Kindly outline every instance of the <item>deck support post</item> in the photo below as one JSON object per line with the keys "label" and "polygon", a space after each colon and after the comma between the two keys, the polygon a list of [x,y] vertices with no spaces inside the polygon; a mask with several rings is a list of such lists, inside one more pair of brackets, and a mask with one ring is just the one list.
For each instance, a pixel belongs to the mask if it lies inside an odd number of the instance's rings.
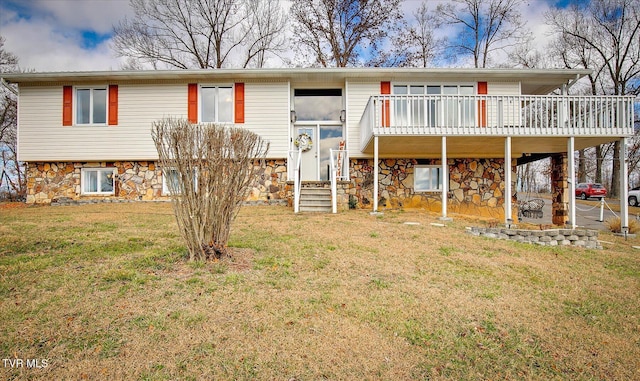
{"label": "deck support post", "polygon": [[448,191],[449,179],[449,171],[447,159],[447,137],[442,135],[441,140],[441,165],[442,187],[442,192],[441,196],[442,202],[442,216],[439,220],[450,220],[447,216]]}
{"label": "deck support post", "polygon": [[573,136],[569,136],[567,144],[567,169],[568,173],[567,177],[569,209],[569,216],[570,228],[573,229],[577,228],[576,218],[575,183],[575,179],[576,175],[575,170],[575,159],[574,155],[575,149],[575,140]]}
{"label": "deck support post", "polygon": [[373,211],[374,213],[378,212],[378,203],[379,183],[378,185],[379,177],[378,173],[379,171],[379,162],[378,164],[379,158],[378,147],[379,143],[378,141],[379,137],[376,135],[374,135],[374,146],[373,181]]}
{"label": "deck support post", "polygon": [[512,159],[511,152],[511,137],[507,136],[505,139],[505,160],[504,164],[505,178],[504,193],[505,201],[504,203],[505,221],[504,221],[507,226],[513,222],[512,217],[512,190],[511,186],[512,180],[512,168],[511,163]]}
{"label": "deck support post", "polygon": [[620,209],[622,233],[625,234],[625,239],[628,233],[629,221],[628,198],[628,138],[620,138],[620,151],[619,155],[620,161],[620,183],[619,187],[620,199]]}

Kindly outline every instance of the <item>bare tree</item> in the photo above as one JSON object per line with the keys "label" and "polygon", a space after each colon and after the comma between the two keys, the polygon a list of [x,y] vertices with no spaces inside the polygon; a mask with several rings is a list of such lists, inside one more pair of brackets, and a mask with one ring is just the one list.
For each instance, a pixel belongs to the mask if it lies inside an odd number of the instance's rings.
{"label": "bare tree", "polygon": [[[10,197],[23,197],[26,193],[25,168],[17,159],[17,91],[14,86],[4,83],[0,87],[0,187],[6,187]],[[0,73],[13,72],[18,70],[18,60],[16,56],[4,49],[5,38],[0,35]]]}
{"label": "bare tree", "polygon": [[264,67],[268,54],[278,55],[284,52],[287,45],[287,41],[285,35],[286,25],[286,16],[280,7],[279,0],[252,0],[249,2],[251,7],[244,28],[244,32],[247,36],[246,49],[246,58],[242,67],[248,67],[252,65],[256,67]]}
{"label": "bare tree", "polygon": [[174,211],[180,231],[187,244],[191,260],[219,259],[229,255],[227,246],[231,225],[247,195],[248,187],[254,179],[257,167],[268,151],[269,144],[256,134],[246,129],[213,124],[190,124],[187,120],[177,119],[163,119],[153,123],[152,134],[158,153],[160,162],[171,196]]}
{"label": "bare tree", "polygon": [[450,39],[451,43],[449,47],[456,53],[473,56],[474,67],[488,67],[495,52],[499,50],[505,50],[518,44],[522,41],[525,35],[525,24],[521,17],[518,7],[524,0],[453,0],[452,2],[438,5],[436,9],[436,13],[441,24],[446,24],[459,27],[459,31],[455,38]]}
{"label": "bare tree", "polygon": [[[595,70],[603,74],[601,93],[619,95],[640,94],[640,3],[636,0],[591,0],[587,6],[573,6],[567,10],[554,9],[547,14],[547,22],[563,37],[582,44],[596,56],[599,63]],[[613,156],[609,189],[611,195],[615,196],[619,195],[620,141],[615,141],[613,149]]]}
{"label": "bare tree", "polygon": [[[192,68],[219,68],[236,65],[251,66],[263,66],[267,52],[277,52],[283,49],[284,17],[282,11],[277,2],[273,0],[129,0],[135,15],[132,19],[126,19],[114,27],[113,48],[118,55],[130,59],[126,66],[133,68],[140,67],[141,62],[155,68],[165,67],[185,69]],[[237,63],[231,62],[232,56],[246,56]]]}
{"label": "bare tree", "polygon": [[377,56],[384,50],[384,43],[397,31],[403,17],[400,10],[401,0],[298,0],[293,2],[290,12],[296,32],[294,39],[301,47],[310,50],[313,56],[313,64],[325,67],[344,67],[352,65],[372,64],[378,65],[387,60],[381,59]]}
{"label": "bare tree", "polygon": [[423,1],[417,10],[413,13],[414,23],[410,28],[408,34],[409,44],[412,49],[410,60],[409,62],[414,66],[427,67],[431,61],[435,59],[441,52],[442,48],[446,43],[446,39],[442,38],[436,38],[434,34],[436,27],[436,16],[428,10],[427,1]]}

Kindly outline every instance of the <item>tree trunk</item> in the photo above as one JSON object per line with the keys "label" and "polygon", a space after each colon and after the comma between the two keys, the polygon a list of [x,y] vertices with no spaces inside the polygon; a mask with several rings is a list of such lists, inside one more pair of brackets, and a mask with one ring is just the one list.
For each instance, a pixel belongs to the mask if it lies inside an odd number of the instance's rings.
{"label": "tree trunk", "polygon": [[618,197],[620,193],[619,185],[620,183],[620,141],[615,141],[614,146],[612,165],[611,182],[608,192],[608,197]]}
{"label": "tree trunk", "polygon": [[578,183],[583,183],[587,181],[586,178],[586,160],[585,149],[582,149],[578,151],[579,155],[578,156]]}
{"label": "tree trunk", "polygon": [[595,178],[595,182],[598,183],[602,183],[602,174],[603,156],[602,158],[603,152],[602,147],[603,146],[599,145],[595,147],[596,149],[596,163]]}

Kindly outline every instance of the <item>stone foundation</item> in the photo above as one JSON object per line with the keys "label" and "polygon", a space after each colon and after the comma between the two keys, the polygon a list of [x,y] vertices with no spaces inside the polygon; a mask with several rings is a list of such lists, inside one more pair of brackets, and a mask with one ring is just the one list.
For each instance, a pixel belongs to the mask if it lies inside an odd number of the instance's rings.
{"label": "stone foundation", "polygon": [[[166,198],[162,193],[161,171],[155,162],[127,162],[85,162],[27,163],[27,203],[50,203],[59,198],[75,200],[84,199],[155,200]],[[81,174],[82,168],[114,168],[118,171],[115,178],[113,195],[81,195]]]}
{"label": "stone foundation", "polygon": [[[449,159],[449,197],[447,208],[449,212],[504,219],[504,177],[504,159]],[[379,163],[379,208],[419,208],[441,213],[442,203],[440,192],[414,192],[414,169],[416,165],[441,165],[441,159],[381,159]],[[352,159],[350,163],[351,185],[347,193],[356,198],[359,208],[372,208],[373,186],[373,159]],[[511,216],[516,220],[517,213],[515,208]],[[515,180],[512,184],[512,190],[515,189]],[[515,170],[512,163],[512,171]]]}
{"label": "stone foundation", "polygon": [[598,240],[598,231],[593,230],[575,229],[576,230],[566,229],[530,230],[499,228],[483,228],[473,227],[468,230],[469,234],[491,238],[504,239],[547,246],[573,246],[597,249],[603,249]]}
{"label": "stone foundation", "polygon": [[[157,163],[150,161],[120,161],[116,162],[27,162],[27,203],[49,204],[63,198],[64,202],[83,200],[121,201],[128,200],[158,201],[169,200],[169,197],[162,192],[162,172]],[[280,200],[286,200],[287,190],[287,176],[286,161],[283,159],[271,160],[264,161],[258,170],[257,180],[251,187],[247,201],[254,202]],[[114,183],[114,195],[81,195],[81,176],[82,168],[115,168],[117,172]]]}
{"label": "stone foundation", "polygon": [[[136,161],[88,162],[28,163],[28,203],[50,203],[64,197],[65,201],[84,200],[136,200],[153,201],[168,200],[168,196],[162,194],[162,172],[156,162]],[[474,215],[504,219],[504,159],[449,159],[449,189],[448,212]],[[379,209],[418,208],[441,213],[441,192],[414,192],[414,169],[416,165],[440,165],[440,159],[381,159],[379,163]],[[286,159],[269,159],[260,164],[256,180],[251,188],[247,199],[248,203],[286,203],[291,206],[293,202],[293,182],[287,180]],[[373,159],[350,159],[350,180],[338,183],[338,210],[347,210],[350,205],[362,208],[372,208],[373,186]],[[81,195],[81,168],[93,168],[97,167],[117,169],[114,195]],[[517,213],[515,209],[511,215],[515,222]],[[321,183],[326,187],[330,186],[328,182]]]}
{"label": "stone foundation", "polygon": [[257,179],[251,187],[247,201],[259,201],[282,200],[287,199],[287,168],[285,159],[278,159],[276,160],[270,159],[265,161],[263,165],[256,163],[259,167],[257,174]]}

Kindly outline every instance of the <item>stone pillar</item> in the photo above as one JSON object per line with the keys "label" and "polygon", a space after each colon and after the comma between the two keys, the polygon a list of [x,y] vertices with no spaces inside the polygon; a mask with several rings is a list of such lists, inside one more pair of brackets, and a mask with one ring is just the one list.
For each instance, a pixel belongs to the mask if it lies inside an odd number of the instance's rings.
{"label": "stone pillar", "polygon": [[552,223],[555,225],[564,226],[569,219],[569,209],[568,205],[569,199],[567,178],[568,174],[568,162],[566,153],[556,154],[551,156],[551,171]]}

